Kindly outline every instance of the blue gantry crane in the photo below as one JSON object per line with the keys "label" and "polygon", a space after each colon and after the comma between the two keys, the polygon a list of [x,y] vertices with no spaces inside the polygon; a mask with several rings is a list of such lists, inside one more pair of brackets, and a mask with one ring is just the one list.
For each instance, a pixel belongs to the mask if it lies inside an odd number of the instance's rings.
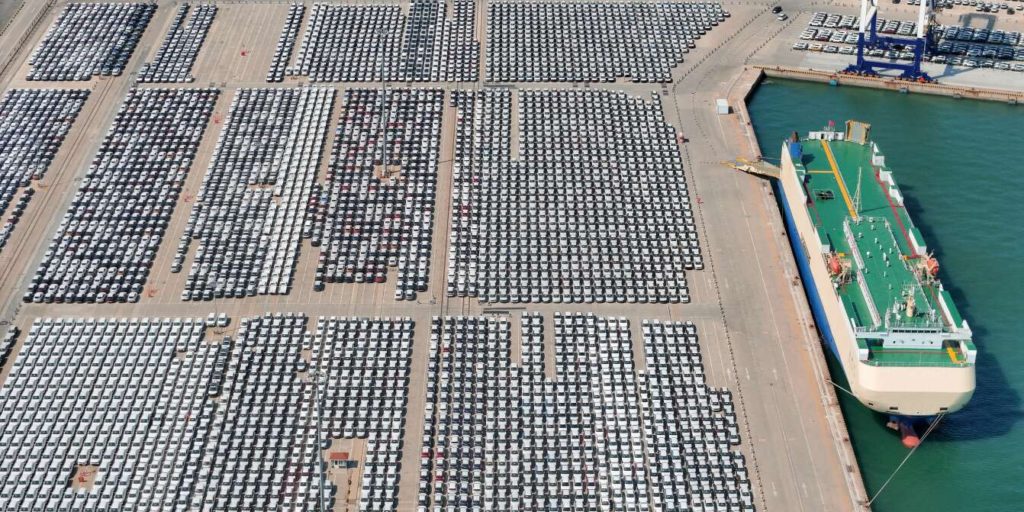
{"label": "blue gantry crane", "polygon": [[[933,80],[920,68],[924,54],[930,43],[929,34],[932,12],[932,0],[921,0],[919,8],[915,38],[897,37],[877,33],[878,17],[878,0],[861,0],[861,8],[859,22],[857,52],[857,62],[848,67],[844,72],[862,75],[877,76],[879,70],[902,70],[901,78],[918,81],[929,81]],[[873,60],[865,54],[873,49],[888,50],[912,50],[913,58],[910,63],[894,60]]]}

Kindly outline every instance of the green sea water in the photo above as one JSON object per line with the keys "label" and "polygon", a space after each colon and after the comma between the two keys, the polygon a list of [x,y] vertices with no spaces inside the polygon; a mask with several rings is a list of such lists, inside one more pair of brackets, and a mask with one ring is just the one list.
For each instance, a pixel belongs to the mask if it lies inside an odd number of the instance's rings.
{"label": "green sea water", "polygon": [[[907,208],[941,265],[941,278],[973,330],[980,353],[977,362],[977,390],[968,407],[946,418],[909,460],[872,506],[879,511],[1024,511],[1024,427],[1021,396],[1024,392],[1024,139],[1024,106],[936,97],[772,79],[761,85],[751,100],[750,111],[760,146],[766,157],[777,158],[782,139],[792,133],[819,129],[833,119],[839,125],[848,118],[872,123],[872,139],[878,144],[903,191]],[[840,391],[843,410],[869,494],[874,495],[907,453],[896,433],[884,427],[885,418],[871,412]],[[841,370],[831,361],[833,374]]]}

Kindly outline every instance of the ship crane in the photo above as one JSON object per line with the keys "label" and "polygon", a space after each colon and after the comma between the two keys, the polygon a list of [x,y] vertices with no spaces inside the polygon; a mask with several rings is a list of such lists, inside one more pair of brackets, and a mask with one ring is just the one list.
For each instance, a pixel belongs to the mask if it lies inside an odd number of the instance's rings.
{"label": "ship crane", "polygon": [[[925,51],[929,45],[929,31],[932,18],[932,4],[934,0],[921,0],[919,8],[916,29],[916,36],[912,38],[891,36],[878,33],[878,0],[861,0],[861,6],[858,29],[857,62],[846,68],[845,72],[861,75],[878,76],[878,70],[902,70],[901,78],[930,83],[933,79],[921,70],[921,64]],[[913,49],[913,59],[909,64],[893,60],[873,60],[865,53],[876,49],[885,51],[892,50]]]}

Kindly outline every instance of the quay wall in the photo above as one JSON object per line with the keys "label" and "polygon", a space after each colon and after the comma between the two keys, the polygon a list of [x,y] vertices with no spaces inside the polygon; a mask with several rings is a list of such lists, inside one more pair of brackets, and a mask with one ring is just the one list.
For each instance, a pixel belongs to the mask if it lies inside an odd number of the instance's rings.
{"label": "quay wall", "polygon": [[[839,458],[843,465],[842,472],[846,481],[853,510],[866,512],[870,511],[869,498],[844,417],[839,402],[836,389],[832,382],[827,364],[826,357],[807,297],[805,293],[795,293],[796,305],[804,322],[809,339],[813,340],[808,346],[821,396],[826,413],[826,418]],[[758,161],[763,158],[753,128],[753,122],[747,107],[749,99],[766,76],[784,76],[780,74],[773,75],[761,66],[747,66],[738,75],[729,90],[728,99],[730,105],[734,110],[734,115],[726,116],[735,119],[749,149],[749,155]],[[790,267],[792,275],[799,276],[795,259],[787,259],[784,264]],[[828,83],[828,78],[820,81]],[[774,160],[776,155],[768,155]],[[779,213],[780,221],[783,214]]]}
{"label": "quay wall", "polygon": [[783,66],[753,66],[761,71],[765,77],[782,78],[827,83],[834,81],[836,84],[893,91],[897,92],[926,94],[959,98],[1001,102],[1015,104],[1024,103],[1024,93],[993,88],[967,87],[936,83],[920,83],[888,77],[869,77],[832,72]]}

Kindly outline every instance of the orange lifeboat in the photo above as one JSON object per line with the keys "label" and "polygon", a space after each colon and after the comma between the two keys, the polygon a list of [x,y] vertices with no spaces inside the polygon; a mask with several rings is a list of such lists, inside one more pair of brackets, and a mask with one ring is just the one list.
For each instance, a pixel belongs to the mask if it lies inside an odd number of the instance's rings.
{"label": "orange lifeboat", "polygon": [[927,274],[933,277],[937,276],[939,269],[939,264],[937,260],[933,257],[928,257],[924,264]]}
{"label": "orange lifeboat", "polygon": [[829,272],[832,277],[839,276],[842,272],[842,263],[838,255],[832,252],[829,257],[827,263],[828,268]]}

